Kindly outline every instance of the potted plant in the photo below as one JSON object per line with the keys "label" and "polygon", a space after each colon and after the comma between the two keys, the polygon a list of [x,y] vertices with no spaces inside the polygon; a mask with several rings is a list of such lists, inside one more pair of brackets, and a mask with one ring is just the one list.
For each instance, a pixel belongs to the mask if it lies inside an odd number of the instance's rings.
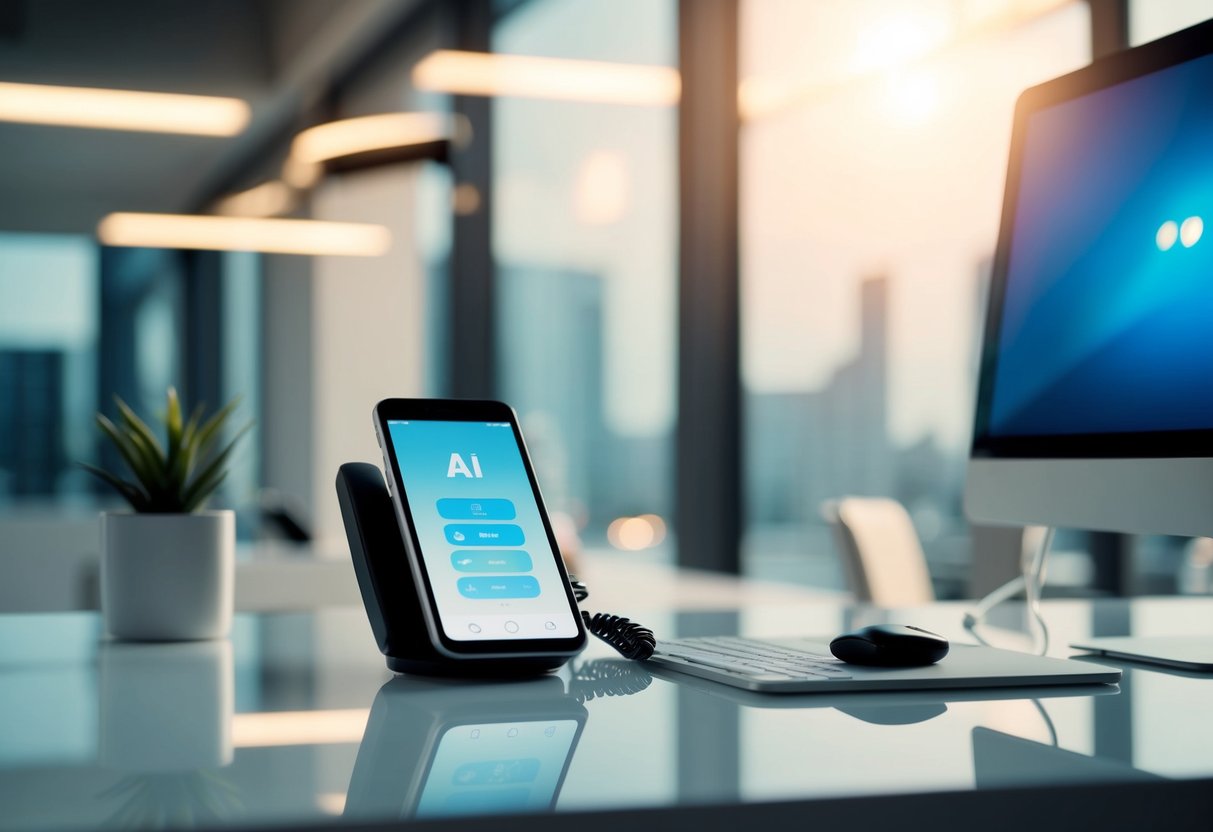
{"label": "potted plant", "polygon": [[169,388],[164,418],[165,438],[163,444],[149,426],[120,399],[115,397],[121,419],[118,425],[100,413],[95,416],[99,429],[113,443],[133,477],[128,480],[101,468],[85,464],[87,470],[113,487],[128,503],[133,511],[102,513],[101,603],[106,629],[117,639],[164,641],[222,638],[229,633],[233,611],[235,526],[233,511],[205,511],[202,507],[226,477],[229,455],[251,424],[245,426],[220,450],[222,430],[239,402],[234,400],[205,420],[201,405],[184,421],[176,390]]}

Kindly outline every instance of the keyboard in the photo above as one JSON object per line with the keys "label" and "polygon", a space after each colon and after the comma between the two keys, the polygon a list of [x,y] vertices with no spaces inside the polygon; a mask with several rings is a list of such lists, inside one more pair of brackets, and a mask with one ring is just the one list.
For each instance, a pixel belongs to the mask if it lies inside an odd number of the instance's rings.
{"label": "keyboard", "polygon": [[[829,693],[832,702],[836,693],[922,691],[930,689],[1011,688],[1027,686],[1116,683],[1121,671],[1084,661],[1073,661],[956,643],[943,661],[926,667],[903,668],[873,667],[845,664],[830,655],[828,638],[785,637],[769,641],[725,636],[659,641],[647,664],[657,673],[695,677],[757,694],[788,694]],[[793,700],[795,708],[803,706],[801,700]]]}
{"label": "keyboard", "polygon": [[713,637],[663,641],[658,643],[656,653],[706,667],[744,677],[755,682],[821,681],[850,679],[851,675],[845,664],[832,656],[799,650],[784,645],[735,637]]}

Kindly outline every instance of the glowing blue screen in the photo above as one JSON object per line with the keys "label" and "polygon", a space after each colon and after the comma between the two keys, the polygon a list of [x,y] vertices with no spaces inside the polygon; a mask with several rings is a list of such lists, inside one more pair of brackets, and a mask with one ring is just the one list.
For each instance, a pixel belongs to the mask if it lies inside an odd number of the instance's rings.
{"label": "glowing blue screen", "polygon": [[988,429],[992,435],[1018,436],[1213,429],[1213,226],[1213,137],[1213,56],[1207,56],[1036,111],[1027,122]]}
{"label": "glowing blue screen", "polygon": [[445,635],[452,639],[465,641],[574,638],[579,632],[557,562],[558,556],[550,544],[515,435],[509,423],[409,420],[387,422],[413,520]]}

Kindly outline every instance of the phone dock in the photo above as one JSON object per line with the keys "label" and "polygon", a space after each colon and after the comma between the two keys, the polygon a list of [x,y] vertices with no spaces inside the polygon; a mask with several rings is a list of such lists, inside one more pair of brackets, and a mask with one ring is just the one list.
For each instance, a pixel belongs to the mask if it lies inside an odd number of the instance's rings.
{"label": "phone dock", "polygon": [[567,657],[543,656],[501,658],[449,657],[439,652],[431,642],[421,605],[422,600],[409,565],[396,514],[381,471],[370,463],[347,463],[340,466],[336,481],[336,489],[358,584],[374,637],[389,669],[396,673],[446,677],[512,677],[533,676],[551,671],[565,664]]}

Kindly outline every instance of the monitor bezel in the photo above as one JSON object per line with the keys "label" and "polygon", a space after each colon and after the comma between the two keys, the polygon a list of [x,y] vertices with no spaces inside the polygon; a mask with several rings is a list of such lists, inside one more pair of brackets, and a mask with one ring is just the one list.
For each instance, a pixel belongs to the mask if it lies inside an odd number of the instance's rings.
{"label": "monitor bezel", "polygon": [[1201,57],[1213,54],[1213,19],[1156,41],[1097,60],[1086,67],[1023,91],[1015,105],[1012,137],[997,246],[993,260],[986,319],[979,364],[978,390],[971,453],[973,459],[1082,459],[1213,458],[1213,429],[1032,435],[992,435],[989,428],[1013,227],[1018,205],[1024,144],[1029,116],[1040,110]]}

